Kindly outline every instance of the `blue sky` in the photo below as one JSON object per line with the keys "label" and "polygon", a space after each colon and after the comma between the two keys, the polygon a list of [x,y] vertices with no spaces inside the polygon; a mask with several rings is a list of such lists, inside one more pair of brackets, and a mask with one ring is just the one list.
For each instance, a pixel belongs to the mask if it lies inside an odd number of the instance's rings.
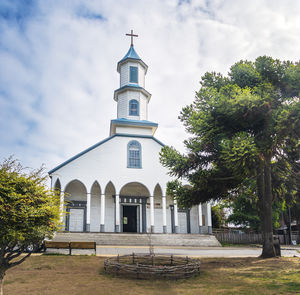
{"label": "blue sky", "polygon": [[135,41],[135,48],[140,57],[149,65],[146,81],[146,88],[152,95],[149,107],[149,120],[159,123],[156,138],[183,151],[182,141],[188,136],[177,118],[182,107],[192,102],[199,87],[200,77],[207,71],[215,71],[226,74],[232,64],[242,59],[254,60],[258,55],[266,55],[285,60],[299,61],[300,51],[300,1],[288,0],[213,0],[209,1],[141,0],[89,0],[24,0],[20,1],[0,0],[0,161],[12,154],[28,167],[39,167],[43,162],[50,169],[108,136],[110,120],[116,118],[116,103],[113,99],[113,91],[119,87],[119,78],[116,68],[117,63],[127,52],[131,41],[124,35],[132,29],[140,36]]}

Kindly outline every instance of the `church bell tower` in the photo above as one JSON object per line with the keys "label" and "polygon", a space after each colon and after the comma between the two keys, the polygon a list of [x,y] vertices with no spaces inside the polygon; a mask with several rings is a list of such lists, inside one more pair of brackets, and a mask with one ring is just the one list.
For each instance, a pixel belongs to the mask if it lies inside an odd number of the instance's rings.
{"label": "church bell tower", "polygon": [[131,37],[131,44],[129,49],[125,56],[117,63],[117,70],[120,75],[120,87],[114,91],[114,99],[117,103],[117,119],[111,120],[110,135],[117,134],[130,134],[151,135],[153,136],[157,128],[158,124],[153,122],[148,121],[148,104],[152,95],[145,89],[145,77],[148,67],[135,51],[133,43],[133,37],[137,37],[139,35],[134,35],[132,29],[130,34],[125,34]]}

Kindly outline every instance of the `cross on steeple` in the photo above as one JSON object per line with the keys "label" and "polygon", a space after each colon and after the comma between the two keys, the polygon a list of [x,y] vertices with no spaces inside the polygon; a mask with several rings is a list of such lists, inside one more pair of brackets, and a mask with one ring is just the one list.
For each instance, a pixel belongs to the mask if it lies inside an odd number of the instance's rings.
{"label": "cross on steeple", "polygon": [[138,35],[133,34],[133,30],[132,29],[130,34],[126,34],[126,36],[131,36],[131,46],[133,46],[133,37],[138,37]]}

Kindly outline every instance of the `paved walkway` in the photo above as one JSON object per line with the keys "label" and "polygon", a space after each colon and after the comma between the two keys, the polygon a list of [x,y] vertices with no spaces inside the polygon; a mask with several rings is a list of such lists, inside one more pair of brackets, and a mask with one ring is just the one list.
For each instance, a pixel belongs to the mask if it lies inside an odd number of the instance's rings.
{"label": "paved walkway", "polygon": [[[262,250],[260,247],[208,247],[204,248],[188,247],[161,247],[157,246],[153,248],[155,254],[168,254],[181,255],[193,257],[257,257],[261,254]],[[96,256],[105,256],[124,255],[134,253],[149,253],[149,247],[143,246],[101,246],[97,245]],[[293,257],[295,256],[300,258],[300,247],[292,247],[282,246],[281,254],[285,257]],[[95,251],[83,250],[72,250],[72,254],[93,254]],[[50,249],[46,252],[56,252],[68,254],[68,250],[62,250]]]}

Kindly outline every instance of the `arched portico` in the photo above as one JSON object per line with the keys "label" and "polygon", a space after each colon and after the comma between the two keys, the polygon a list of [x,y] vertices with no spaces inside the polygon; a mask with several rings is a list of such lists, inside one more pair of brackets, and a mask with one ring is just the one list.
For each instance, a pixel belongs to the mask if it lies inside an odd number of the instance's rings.
{"label": "arched portico", "polygon": [[[210,204],[204,203],[188,209],[184,208],[178,208],[176,201],[166,195],[166,188],[159,183],[147,185],[140,182],[129,182],[123,185],[117,182],[117,189],[113,181],[108,181],[106,185],[100,185],[99,181],[89,182],[89,189],[80,179],[74,179],[68,182],[63,192],[61,179],[57,178],[54,183],[53,189],[60,193],[61,215],[65,225],[64,230],[79,232],[83,231],[102,232],[127,232],[178,233],[212,233],[211,223]],[[64,204],[68,214],[64,215]]]}
{"label": "arched portico", "polygon": [[87,230],[87,190],[84,184],[76,179],[69,182],[66,186],[64,191],[64,195],[67,207],[66,210],[68,214],[66,216],[66,222],[65,229],[69,231],[80,232]]}

